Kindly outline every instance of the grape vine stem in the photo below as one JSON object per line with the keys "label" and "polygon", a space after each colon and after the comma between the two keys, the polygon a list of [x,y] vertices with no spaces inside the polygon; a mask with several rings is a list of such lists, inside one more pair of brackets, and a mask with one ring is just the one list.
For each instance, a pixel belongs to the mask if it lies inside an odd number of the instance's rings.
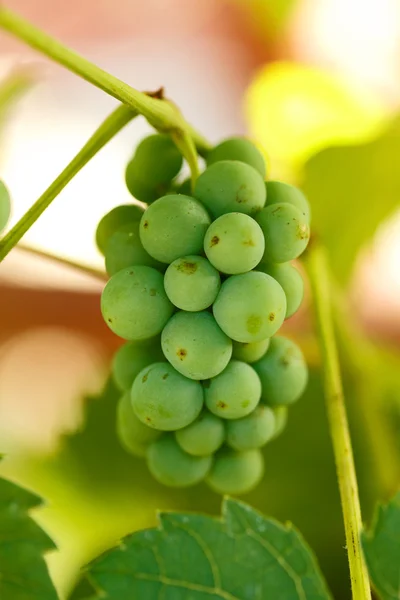
{"label": "grape vine stem", "polygon": [[0,243],[0,263],[29,229],[37,220],[61,191],[71,180],[108,141],[138,114],[124,105],[120,105],[114,112],[109,115],[78,153],[60,174],[30,208],[4,237]]}
{"label": "grape vine stem", "polygon": [[104,284],[108,279],[107,274],[102,270],[58,255],[23,244],[18,244],[17,249],[33,256],[39,257],[70,268],[79,271],[96,279]]}
{"label": "grape vine stem", "polygon": [[324,249],[317,241],[310,246],[307,256],[307,266],[312,288],[324,371],[325,395],[329,425],[333,446],[345,528],[346,541],[350,572],[353,600],[371,600],[371,593],[367,569],[365,564],[361,546],[361,533],[362,527],[361,512],[355,468],[345,404],[337,346],[335,337],[332,304],[333,291],[330,278],[330,274],[327,257]]}
{"label": "grape vine stem", "polygon": [[165,99],[138,91],[65,46],[18,15],[6,8],[0,6],[0,27],[9,32],[33,48],[39,51],[51,59],[118,100],[146,118],[151,125],[159,131],[170,134],[172,138],[186,159],[191,170],[193,186],[199,172],[196,148],[204,155],[210,148],[209,142],[185,121],[175,104]]}

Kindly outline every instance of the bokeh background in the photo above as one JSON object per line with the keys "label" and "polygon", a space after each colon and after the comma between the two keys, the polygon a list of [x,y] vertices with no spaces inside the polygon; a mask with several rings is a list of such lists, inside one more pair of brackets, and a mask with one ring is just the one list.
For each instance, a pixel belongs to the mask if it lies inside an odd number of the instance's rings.
{"label": "bokeh background", "polygon": [[[134,87],[147,91],[163,86],[191,122],[213,142],[234,134],[249,134],[266,153],[270,176],[301,185],[311,200],[315,230],[327,245],[337,286],[337,325],[365,521],[370,519],[375,499],[388,497],[400,484],[400,120],[400,4],[395,0],[73,0],[10,0],[7,5]],[[99,307],[100,280],[22,249],[15,249],[0,266],[0,450],[6,454],[0,472],[39,492],[47,502],[35,515],[60,548],[47,558],[61,597],[65,598],[82,564],[129,532],[156,523],[156,509],[192,509],[218,514],[221,499],[203,486],[187,491],[171,491],[153,482],[142,462],[127,455],[117,443],[113,426],[116,396],[108,382],[110,357],[119,343],[102,322]],[[11,226],[54,179],[115,105],[116,101],[2,33],[0,37],[0,173],[14,198]],[[300,341],[311,367],[310,385],[304,397],[292,411],[286,433],[266,449],[267,472],[263,484],[245,499],[269,515],[296,523],[315,550],[336,598],[350,598],[339,499],[324,408],[318,355],[308,299],[300,313],[286,324],[286,331]],[[132,200],[124,185],[124,168],[137,143],[150,129],[138,118],[93,159],[60,195],[22,241],[30,247],[101,269],[103,263],[94,243],[94,231],[101,216],[114,206]]]}

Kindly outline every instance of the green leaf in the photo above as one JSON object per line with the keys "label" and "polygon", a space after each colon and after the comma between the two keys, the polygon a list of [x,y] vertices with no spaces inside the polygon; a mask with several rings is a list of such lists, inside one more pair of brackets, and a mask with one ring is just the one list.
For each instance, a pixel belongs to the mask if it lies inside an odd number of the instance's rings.
{"label": "green leaf", "polygon": [[370,531],[364,532],[362,539],[363,546],[367,564],[371,579],[376,590],[381,600],[398,600],[400,597],[400,492],[398,492],[387,505],[381,505],[377,507],[373,523]]}
{"label": "green leaf", "polygon": [[[221,519],[193,514],[163,513],[159,516],[159,528],[138,532],[125,538],[118,547],[109,551],[89,565],[85,580],[93,584],[93,595],[86,598],[104,598],[115,600],[122,598],[145,598],[151,600],[161,598],[179,600],[250,600],[266,598],[300,600],[328,600],[330,596],[313,554],[299,533],[289,524],[284,526],[273,520],[266,518],[246,504],[230,499],[224,499]],[[75,600],[84,598],[81,593],[83,582],[71,598]]]}
{"label": "green leaf", "polygon": [[305,166],[305,179],[303,188],[311,203],[313,219],[313,228],[322,238],[330,253],[332,267],[337,277],[341,282],[345,282],[351,274],[355,260],[361,247],[370,240],[380,223],[385,219],[400,205],[400,172],[397,159],[400,155],[400,119],[398,119],[381,135],[372,141],[359,145],[328,148],[315,155]]}
{"label": "green leaf", "polygon": [[50,579],[43,553],[55,547],[52,541],[28,514],[29,510],[41,504],[40,498],[20,487],[4,479],[0,479],[0,599],[5,600],[57,600],[57,595],[55,589]]}

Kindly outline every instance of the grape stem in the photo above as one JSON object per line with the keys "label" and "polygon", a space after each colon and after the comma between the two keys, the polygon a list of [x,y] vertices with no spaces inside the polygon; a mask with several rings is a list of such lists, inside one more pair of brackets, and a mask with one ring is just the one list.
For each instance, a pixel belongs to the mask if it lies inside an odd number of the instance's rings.
{"label": "grape stem", "polygon": [[14,246],[20,241],[23,236],[49,206],[56,197],[71,180],[108,141],[138,114],[124,105],[120,105],[100,126],[78,153],[47,189],[13,227],[4,237],[0,243],[0,262],[4,259]]}
{"label": "grape stem", "polygon": [[337,346],[334,329],[332,307],[332,301],[333,291],[331,283],[328,262],[324,248],[315,241],[308,251],[307,258],[308,272],[313,292],[317,326],[324,371],[325,395],[329,426],[332,439],[344,521],[347,551],[348,555],[353,600],[371,600],[371,593],[367,569],[364,560],[361,545],[361,533],[362,527],[361,512],[355,468],[350,435],[346,412]]}
{"label": "grape stem", "polygon": [[58,255],[23,244],[18,244],[17,249],[27,253],[31,255],[50,260],[57,263],[71,268],[93,277],[100,281],[104,284],[108,279],[107,274],[102,270]]}
{"label": "grape stem", "polygon": [[48,57],[120,101],[138,113],[144,116],[153,127],[159,131],[169,133],[187,161],[191,171],[193,186],[199,173],[196,146],[203,155],[210,149],[209,143],[194,129],[185,121],[178,108],[171,102],[165,99],[160,99],[157,94],[151,95],[138,91],[112,75],[108,73],[40,30],[7,8],[0,7],[0,27],[11,33],[31,47],[41,52]]}

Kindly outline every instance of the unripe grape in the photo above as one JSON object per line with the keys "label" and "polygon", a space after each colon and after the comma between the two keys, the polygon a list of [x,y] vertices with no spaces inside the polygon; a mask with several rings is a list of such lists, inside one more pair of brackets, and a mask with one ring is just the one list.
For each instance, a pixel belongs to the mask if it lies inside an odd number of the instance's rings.
{"label": "unripe grape", "polygon": [[162,274],[150,267],[144,266],[135,266],[124,269],[113,275],[104,288],[101,298],[101,309],[104,320],[113,332],[126,340],[139,340],[149,338],[161,332],[173,312],[173,306],[165,294]]}
{"label": "unripe grape", "polygon": [[161,349],[160,338],[158,337],[139,341],[127,342],[120,347],[114,355],[112,362],[112,371],[113,379],[118,388],[123,391],[131,389],[134,380],[140,371],[147,366],[153,363],[163,361],[164,357]]}
{"label": "unripe grape", "polygon": [[264,355],[268,348],[270,342],[270,338],[269,338],[256,342],[252,342],[245,343],[233,341],[233,350],[232,357],[238,360],[248,363],[252,363],[257,361]]}
{"label": "unripe grape", "polygon": [[161,262],[169,264],[180,257],[199,253],[203,250],[204,237],[207,229],[210,224],[210,217],[202,204],[195,199],[185,195],[172,194],[160,198],[148,207],[143,216],[140,223],[140,237],[144,248],[152,257]]}
{"label": "unripe grape", "polygon": [[308,377],[307,366],[302,351],[292,340],[279,336],[275,336],[271,341],[268,351],[260,360],[253,364],[254,369],[256,370],[261,380],[262,388],[262,400],[267,404],[272,406],[292,404],[298,400],[303,393],[307,383]]}
{"label": "unripe grape", "polygon": [[159,362],[144,368],[137,376],[134,381],[131,392],[131,398],[133,409],[137,417],[147,426],[164,431],[173,431],[187,426],[197,418],[203,407],[203,391],[200,383],[187,378],[178,373],[169,363]]}
{"label": "unripe grape", "polygon": [[10,196],[7,188],[4,183],[0,180],[0,232],[4,229],[10,217],[11,209],[11,205]]}
{"label": "unripe grape", "polygon": [[207,474],[212,464],[212,459],[210,456],[202,457],[193,456],[183,451],[172,435],[165,435],[150,445],[147,451],[147,461],[148,467],[154,478],[163,485],[174,487],[186,487],[194,485],[203,480]]}
{"label": "unripe grape", "polygon": [[204,244],[204,250],[211,264],[220,271],[227,274],[237,274],[249,271],[255,267],[260,261],[264,253],[265,245],[263,232],[257,222],[246,214],[240,213],[227,213],[216,219],[209,227],[205,235]]}
{"label": "unripe grape", "polygon": [[228,336],[222,331],[211,314],[205,311],[192,313],[183,311],[177,313],[169,320],[162,333],[161,340],[164,355],[177,371],[192,379],[201,380],[208,379],[222,372],[230,360],[232,352],[232,343]]}
{"label": "unripe grape", "polygon": [[217,162],[224,160],[233,160],[245,163],[256,169],[265,180],[266,173],[266,167],[263,155],[261,153],[258,149],[249,139],[242,137],[233,137],[223,141],[212,149],[208,154],[206,160],[208,166]]}
{"label": "unripe grape", "polygon": [[258,485],[264,473],[264,459],[259,449],[238,452],[233,450],[223,449],[216,455],[211,469],[206,479],[207,484],[216,492],[222,494],[244,494],[249,492]]}
{"label": "unripe grape", "polygon": [[226,426],[227,436],[227,444],[234,449],[240,451],[255,449],[263,446],[274,437],[276,426],[275,414],[271,408],[264,405],[258,405],[256,409],[248,415],[242,418],[229,421]]}
{"label": "unripe grape", "polygon": [[277,281],[268,275],[257,271],[253,271],[246,273],[229,277],[222,285],[221,289],[213,306],[213,313],[218,324],[221,328],[231,339],[241,342],[257,342],[273,336],[281,326],[284,320],[286,312],[286,298],[283,290]]}
{"label": "unripe grape", "polygon": [[225,429],[223,421],[219,418],[206,410],[205,409],[195,421],[186,427],[177,431],[175,436],[178,443],[184,451],[195,456],[207,456],[212,454],[219,449],[223,442],[225,437]]}
{"label": "unripe grape", "polygon": [[252,215],[264,208],[266,197],[266,188],[262,177],[254,168],[242,162],[226,160],[214,163],[205,170],[197,179],[194,196],[203,203],[214,217],[218,217],[225,213],[238,212]]}
{"label": "unripe grape", "polygon": [[288,417],[288,407],[283,405],[279,405],[281,406],[276,406],[271,409],[274,411],[275,419],[275,429],[273,439],[281,435],[285,428],[287,423]]}
{"label": "unripe grape", "polygon": [[117,434],[121,443],[128,452],[137,456],[141,457],[145,456],[147,447],[161,435],[161,432],[144,425],[137,417],[134,412],[132,406],[129,391],[121,397],[118,403],[117,410],[117,417],[116,422]]}
{"label": "unripe grape", "polygon": [[285,318],[289,318],[298,311],[302,302],[304,294],[304,284],[303,279],[299,271],[292,264],[288,263],[275,264],[262,262],[257,266],[257,270],[266,273],[275,279],[282,287],[285,293],[287,305],[286,314]]}
{"label": "unripe grape", "polygon": [[96,243],[101,253],[104,255],[106,251],[108,241],[114,232],[118,230],[121,227],[135,221],[140,221],[143,214],[143,209],[137,205],[132,204],[128,205],[121,205],[114,208],[105,215],[103,216],[98,225],[96,231]]}
{"label": "unripe grape", "polygon": [[221,283],[218,271],[212,266],[208,260],[200,256],[190,255],[175,260],[167,269],[164,278],[164,285],[166,293],[172,303],[180,309],[192,312],[201,311],[209,307],[214,301],[219,291]]}
{"label": "unripe grape", "polygon": [[107,243],[105,254],[105,263],[107,272],[110,276],[127,267],[140,265],[152,267],[158,270],[162,270],[166,267],[161,263],[157,261],[146,252],[140,240],[139,231],[139,220],[125,225],[121,227],[111,235]]}
{"label": "unripe grape", "polygon": [[126,169],[125,178],[126,184],[129,190],[134,197],[141,201],[149,203],[154,201],[165,194],[171,181],[180,171],[182,164],[182,156],[170,136],[161,134],[154,134],[143,139],[137,147],[134,156],[128,164]]}
{"label": "unripe grape", "polygon": [[282,263],[290,261],[298,257],[304,251],[308,244],[310,236],[310,228],[307,220],[301,212],[295,206],[285,203],[271,204],[259,212],[255,217],[264,234],[265,242],[265,250],[263,260],[267,262],[278,263]]}
{"label": "unripe grape", "polygon": [[245,416],[252,412],[256,407],[261,397],[261,383],[257,374],[253,368],[246,363],[234,360],[229,363],[222,373],[204,383],[205,402],[209,411],[218,416],[227,419],[237,419]]}
{"label": "unripe grape", "polygon": [[310,222],[310,207],[306,197],[299,189],[294,186],[278,181],[266,181],[267,193],[267,200],[266,205],[269,205],[281,203],[288,203],[299,209],[301,213],[305,216],[308,222]]}

